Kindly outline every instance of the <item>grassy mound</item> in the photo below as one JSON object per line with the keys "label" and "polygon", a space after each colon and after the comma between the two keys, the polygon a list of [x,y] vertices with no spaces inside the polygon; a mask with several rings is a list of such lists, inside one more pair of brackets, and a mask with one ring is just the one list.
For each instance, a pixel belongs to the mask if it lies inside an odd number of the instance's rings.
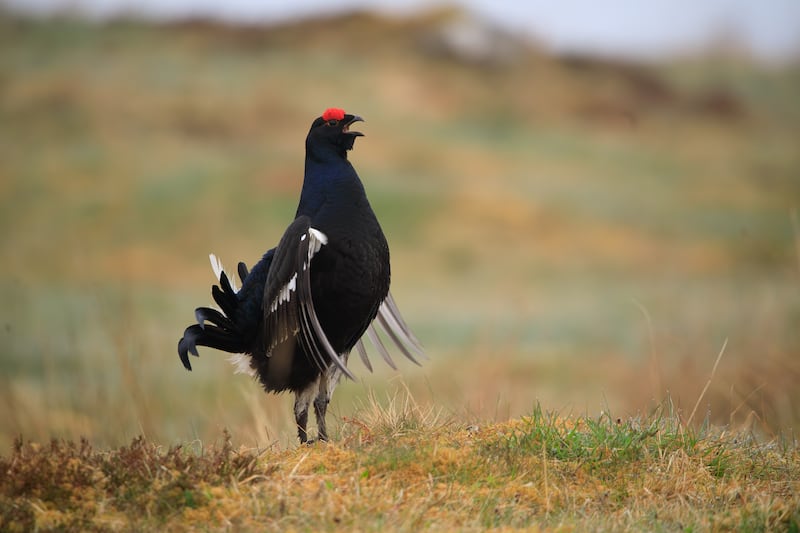
{"label": "grassy mound", "polygon": [[408,397],[392,399],[386,406],[373,400],[354,417],[344,419],[337,441],[287,449],[235,449],[226,431],[218,444],[206,447],[200,443],[164,448],[139,437],[125,447],[107,451],[94,451],[88,442],[53,441],[49,446],[17,441],[11,456],[0,459],[0,529],[11,531],[60,529],[75,530],[294,530],[334,530],[534,528],[548,529],[797,531],[800,521],[800,455],[796,446],[777,442],[763,444],[745,435],[733,435],[707,429],[689,431],[666,403],[646,418],[623,420],[604,414],[597,418],[561,416],[536,409],[528,416],[502,423],[464,425],[447,419],[435,410],[420,408]]}

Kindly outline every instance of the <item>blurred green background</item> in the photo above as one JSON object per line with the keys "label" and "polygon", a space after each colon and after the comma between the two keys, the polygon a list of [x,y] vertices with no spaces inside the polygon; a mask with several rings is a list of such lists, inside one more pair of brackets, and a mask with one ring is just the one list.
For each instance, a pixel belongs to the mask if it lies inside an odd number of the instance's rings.
{"label": "blurred green background", "polygon": [[688,417],[727,338],[725,353],[695,418],[771,434],[790,432],[800,420],[800,67],[796,61],[763,64],[742,54],[715,52],[648,64],[551,53],[511,34],[491,33],[492,48],[477,55],[447,36],[465,15],[454,8],[401,17],[355,14],[269,25],[234,26],[202,20],[152,24],[123,18],[97,24],[66,15],[36,19],[0,14],[0,450],[18,435],[37,440],[85,435],[99,445],[116,446],[141,433],[160,443],[216,438],[226,426],[241,444],[294,443],[289,396],[266,396],[248,376],[234,375],[224,355],[205,348],[190,374],[178,362],[175,345],[197,306],[211,303],[208,252],[215,252],[229,268],[241,259],[251,265],[278,240],[294,212],[302,180],[304,137],[312,120],[331,105],[367,118],[352,158],[392,246],[394,296],[431,357],[422,369],[403,362],[397,374],[373,356],[374,376],[356,359],[350,365],[364,382],[341,384],[332,407],[335,428],[373,392],[380,400],[407,386],[418,403],[437,405],[457,420],[502,419],[527,413],[537,403],[563,414],[609,412],[622,417],[643,412],[668,397]]}

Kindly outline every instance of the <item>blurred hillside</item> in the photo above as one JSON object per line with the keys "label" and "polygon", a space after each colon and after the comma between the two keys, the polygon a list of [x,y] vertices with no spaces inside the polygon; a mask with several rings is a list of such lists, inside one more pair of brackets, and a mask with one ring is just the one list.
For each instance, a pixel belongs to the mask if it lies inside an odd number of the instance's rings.
{"label": "blurred hillside", "polygon": [[[800,283],[800,150],[800,66],[765,67],[734,57],[704,57],[656,66],[548,55],[531,44],[447,9],[406,19],[389,19],[363,13],[275,26],[230,26],[201,20],[159,25],[124,20],[98,25],[67,18],[33,20],[0,15],[0,295],[5,303],[0,311],[0,446],[20,432],[31,439],[84,434],[103,444],[118,444],[143,431],[152,439],[176,440],[215,435],[223,425],[248,442],[290,441],[289,399],[264,396],[247,377],[233,376],[224,357],[206,349],[191,375],[180,367],[174,345],[197,305],[210,303],[207,253],[213,251],[231,266],[241,259],[251,264],[276,243],[294,212],[302,178],[304,138],[312,119],[334,104],[367,118],[352,158],[393,247],[393,293],[432,357],[423,369],[403,367],[403,379],[421,403],[439,403],[456,416],[505,418],[529,411],[538,398],[546,408],[592,413],[604,407],[621,416],[635,413],[670,395],[680,408],[691,411],[726,338],[726,352],[700,409],[715,423],[750,424],[769,434],[795,427],[800,417]],[[343,385],[333,412],[345,415],[365,389],[400,386],[386,368],[373,377],[354,362],[365,383]]]}

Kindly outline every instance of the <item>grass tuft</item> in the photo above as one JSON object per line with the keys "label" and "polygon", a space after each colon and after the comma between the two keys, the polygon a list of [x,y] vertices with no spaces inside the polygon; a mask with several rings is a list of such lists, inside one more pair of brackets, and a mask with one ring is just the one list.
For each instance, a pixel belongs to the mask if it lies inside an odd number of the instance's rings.
{"label": "grass tuft", "polygon": [[668,401],[645,417],[622,420],[605,413],[597,417],[564,417],[536,406],[528,416],[499,423],[463,425],[443,416],[440,412],[419,406],[407,392],[396,393],[380,403],[374,394],[344,423],[339,441],[287,449],[234,449],[227,431],[218,445],[163,448],[138,436],[128,445],[109,451],[94,451],[88,442],[53,441],[48,447],[17,440],[9,458],[0,457],[0,470],[7,474],[0,481],[0,529],[9,531],[53,528],[93,530],[127,527],[138,530],[185,529],[413,529],[552,528],[634,530],[796,530],[800,521],[800,456],[796,443],[778,442],[761,443],[749,435],[686,429]]}
{"label": "grass tuft", "polygon": [[0,458],[0,470],[5,474],[0,486],[1,530],[30,530],[40,528],[93,529],[110,514],[137,516],[140,523],[150,526],[160,523],[185,508],[196,509],[210,503],[209,487],[233,484],[258,472],[263,475],[266,466],[258,464],[258,454],[235,452],[231,444],[231,435],[225,430],[222,445],[208,450],[192,451],[179,444],[165,450],[141,437],[134,438],[130,444],[108,452],[94,450],[85,438],[79,442],[52,440],[49,446],[23,442],[22,438],[16,439],[10,458]]}

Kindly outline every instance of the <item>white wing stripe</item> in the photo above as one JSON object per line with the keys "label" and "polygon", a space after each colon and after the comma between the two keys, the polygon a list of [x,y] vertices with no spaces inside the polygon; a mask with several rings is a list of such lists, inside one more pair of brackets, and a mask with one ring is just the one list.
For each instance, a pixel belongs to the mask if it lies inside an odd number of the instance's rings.
{"label": "white wing stripe", "polygon": [[[307,260],[303,262],[302,271],[306,270],[313,257],[328,241],[327,236],[322,232],[313,228],[309,228],[308,232],[300,236],[300,242],[304,241],[308,236],[309,242]],[[277,296],[270,305],[270,312],[275,312],[279,306],[292,300],[294,294],[297,288],[297,279],[298,273],[294,273],[288,283],[281,288]]]}
{"label": "white wing stripe", "polygon": [[313,228],[309,228],[309,233],[312,238],[312,243],[314,242],[313,238],[321,244],[317,245],[314,254],[319,250],[320,245],[327,245],[328,239],[326,235],[322,232],[312,227]]}
{"label": "white wing stripe", "polygon": [[277,296],[270,306],[270,312],[275,312],[279,306],[292,300],[293,295],[296,290],[297,274],[294,274],[287,284],[282,287]]}

